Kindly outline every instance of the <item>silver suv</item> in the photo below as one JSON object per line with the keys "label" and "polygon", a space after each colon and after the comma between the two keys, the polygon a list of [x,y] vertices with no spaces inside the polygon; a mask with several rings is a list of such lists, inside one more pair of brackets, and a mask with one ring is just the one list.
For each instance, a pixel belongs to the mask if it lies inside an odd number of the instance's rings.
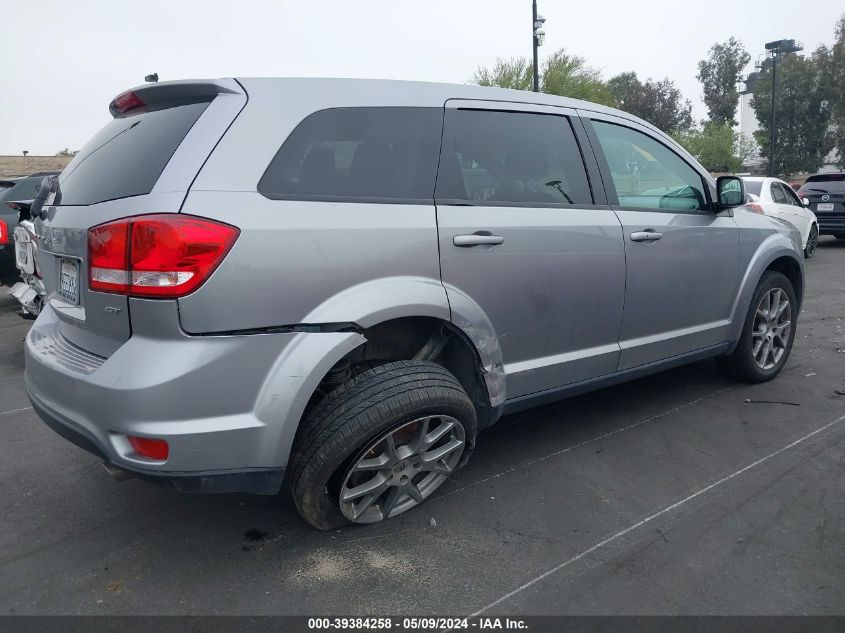
{"label": "silver suv", "polygon": [[471,86],[364,80],[228,79],[150,84],[122,93],[109,105],[113,118],[71,162],[49,192],[37,223],[48,302],[26,338],[26,388],[35,410],[57,432],[103,458],[112,474],[134,476],[187,491],[277,493],[286,479],[302,517],[316,528],[377,521],[400,514],[429,498],[470,456],[478,433],[505,414],[712,356],[740,380],[756,382],[776,377],[790,354],[804,286],[800,236],[789,224],[743,209],[744,184],[731,176],[716,181],[668,136],[639,119],[608,107],[546,95]]}

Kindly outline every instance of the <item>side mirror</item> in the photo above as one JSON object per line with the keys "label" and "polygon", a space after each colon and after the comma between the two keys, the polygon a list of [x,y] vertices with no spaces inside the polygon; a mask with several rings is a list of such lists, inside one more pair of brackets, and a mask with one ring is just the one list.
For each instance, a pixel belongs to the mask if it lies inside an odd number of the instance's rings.
{"label": "side mirror", "polygon": [[811,204],[809,199],[805,197],[804,196],[801,200],[803,205],[808,208],[810,207],[810,203]]}
{"label": "side mirror", "polygon": [[746,194],[743,180],[736,176],[722,176],[717,179],[717,193],[718,207],[722,209],[735,207],[744,204],[746,200]]}

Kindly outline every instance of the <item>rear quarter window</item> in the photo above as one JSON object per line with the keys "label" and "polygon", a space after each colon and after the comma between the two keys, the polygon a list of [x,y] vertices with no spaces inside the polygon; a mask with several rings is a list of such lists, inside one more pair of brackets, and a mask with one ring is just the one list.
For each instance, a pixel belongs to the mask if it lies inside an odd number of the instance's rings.
{"label": "rear quarter window", "polygon": [[293,131],[283,143],[258,183],[258,192],[271,199],[379,202],[432,203],[442,124],[442,109],[409,107],[348,107],[322,110],[309,115]]}
{"label": "rear quarter window", "polygon": [[109,200],[148,194],[152,189],[170,159],[190,129],[205,110],[209,102],[205,101],[162,108],[114,119],[101,129],[83,148],[65,169],[60,180],[62,205],[88,205]]}

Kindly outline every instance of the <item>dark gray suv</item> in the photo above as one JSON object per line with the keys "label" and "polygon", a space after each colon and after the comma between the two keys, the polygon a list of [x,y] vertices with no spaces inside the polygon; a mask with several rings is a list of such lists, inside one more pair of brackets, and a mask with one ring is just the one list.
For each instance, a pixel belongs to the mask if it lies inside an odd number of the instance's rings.
{"label": "dark gray suv", "polygon": [[507,413],[712,356],[739,379],[758,382],[777,376],[789,356],[803,293],[803,260],[798,232],[781,221],[744,210],[743,182],[730,176],[717,182],[671,138],[639,119],[603,106],[540,94],[469,86],[369,80],[231,79],[151,84],[119,95],[111,104],[112,119],[66,167],[36,222],[49,301],[26,338],[26,389],[42,420],[66,437],[103,458],[110,470],[188,491],[277,493],[286,479],[302,517],[317,528],[380,521],[420,504],[469,458],[479,432]]}

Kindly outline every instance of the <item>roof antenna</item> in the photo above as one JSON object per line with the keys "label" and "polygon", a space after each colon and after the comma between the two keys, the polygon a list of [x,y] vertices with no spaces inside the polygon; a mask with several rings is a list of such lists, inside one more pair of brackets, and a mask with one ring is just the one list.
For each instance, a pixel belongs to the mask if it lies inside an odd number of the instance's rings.
{"label": "roof antenna", "polygon": [[159,77],[157,73],[153,73],[153,74],[146,75],[144,79],[145,82],[155,83],[159,81]]}

